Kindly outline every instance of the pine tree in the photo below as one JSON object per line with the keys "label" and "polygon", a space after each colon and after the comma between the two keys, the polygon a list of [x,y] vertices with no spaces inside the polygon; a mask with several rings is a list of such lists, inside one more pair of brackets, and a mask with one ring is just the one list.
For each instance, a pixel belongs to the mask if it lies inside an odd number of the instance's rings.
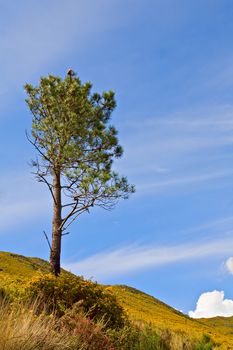
{"label": "pine tree", "polygon": [[109,122],[112,113],[116,106],[114,93],[110,91],[102,93],[91,93],[92,83],[83,84],[73,71],[69,70],[64,80],[57,76],[42,77],[38,86],[34,87],[29,84],[24,85],[27,95],[26,102],[32,114],[32,129],[27,138],[37,151],[37,157],[32,163],[37,180],[46,184],[51,194],[53,201],[52,242],[50,249],[50,269],[57,277],[60,273],[60,261],[62,236],[67,233],[67,229],[78,216],[85,212],[89,212],[91,207],[98,206],[107,209],[112,209],[120,198],[126,199],[129,195],[135,191],[134,186],[129,185],[125,177],[121,177],[112,170],[113,160],[122,156],[122,147],[118,144],[117,131]]}

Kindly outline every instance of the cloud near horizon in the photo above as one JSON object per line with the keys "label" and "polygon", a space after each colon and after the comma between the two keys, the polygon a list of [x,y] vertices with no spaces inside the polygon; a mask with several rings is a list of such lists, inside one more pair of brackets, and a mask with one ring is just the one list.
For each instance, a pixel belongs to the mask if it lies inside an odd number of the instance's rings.
{"label": "cloud near horizon", "polygon": [[197,302],[195,311],[189,311],[189,316],[193,318],[209,318],[218,316],[229,317],[233,315],[233,300],[229,299],[224,299],[224,291],[219,291],[215,290],[211,292],[206,292],[201,294]]}

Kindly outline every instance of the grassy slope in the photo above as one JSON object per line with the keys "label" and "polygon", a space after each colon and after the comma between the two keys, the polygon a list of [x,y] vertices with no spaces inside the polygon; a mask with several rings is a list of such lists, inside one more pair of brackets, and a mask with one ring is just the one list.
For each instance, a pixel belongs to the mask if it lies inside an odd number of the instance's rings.
{"label": "grassy slope", "polygon": [[207,325],[210,326],[217,328],[223,333],[225,334],[229,334],[233,335],[233,316],[231,317],[217,317],[205,319],[201,319],[201,323],[202,322]]}
{"label": "grassy slope", "polygon": [[227,318],[218,317],[218,322],[205,319],[197,320],[192,319],[155,298],[133,288],[125,286],[112,286],[108,288],[113,291],[117,295],[118,300],[127,312],[130,318],[135,321],[141,323],[149,323],[157,329],[168,329],[178,334],[187,334],[187,337],[193,336],[191,337],[199,338],[205,333],[210,335],[216,342],[222,344],[221,349],[233,349],[233,344],[232,325],[233,317]]}
{"label": "grassy slope", "polygon": [[38,272],[49,272],[49,267],[47,262],[41,259],[37,258],[30,258],[15,254],[6,252],[0,252],[0,278],[2,279],[21,280],[25,280],[34,276]]}
{"label": "grassy slope", "polygon": [[[232,333],[233,317],[227,318],[218,317],[213,319],[193,320],[176,310],[161,302],[155,298],[133,288],[125,286],[112,286],[107,288],[114,293],[128,314],[130,319],[142,324],[146,323],[150,324],[157,329],[168,329],[178,334],[187,334],[187,337],[201,338],[203,333],[208,333],[218,343],[222,344],[221,349],[233,349],[233,335]],[[0,285],[12,281],[24,281],[34,276],[40,272],[49,272],[49,266],[46,261],[36,258],[29,258],[10,253],[0,252]]]}

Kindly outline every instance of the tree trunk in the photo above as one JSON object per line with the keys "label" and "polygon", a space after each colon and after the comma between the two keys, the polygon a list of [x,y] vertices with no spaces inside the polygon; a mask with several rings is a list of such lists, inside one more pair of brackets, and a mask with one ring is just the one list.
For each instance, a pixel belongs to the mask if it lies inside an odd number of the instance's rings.
{"label": "tree trunk", "polygon": [[50,271],[57,277],[60,273],[60,265],[61,245],[61,239],[62,235],[61,224],[62,220],[61,215],[61,208],[62,210],[61,201],[61,190],[60,175],[60,171],[55,171],[54,174],[53,184],[54,186],[54,204],[53,211],[52,232],[52,243],[50,255]]}

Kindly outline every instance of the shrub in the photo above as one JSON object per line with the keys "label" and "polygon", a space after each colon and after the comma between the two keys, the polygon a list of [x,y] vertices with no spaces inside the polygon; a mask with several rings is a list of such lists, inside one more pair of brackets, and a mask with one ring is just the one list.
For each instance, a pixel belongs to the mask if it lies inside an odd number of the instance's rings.
{"label": "shrub", "polygon": [[0,280],[0,298],[3,299],[11,300],[11,301],[16,298],[20,295],[22,290],[23,290],[23,284],[22,282],[17,280],[13,280],[2,277]]}
{"label": "shrub", "polygon": [[109,337],[105,334],[105,325],[101,322],[95,323],[90,319],[84,315],[82,311],[80,311],[80,307],[79,302],[73,305],[72,309],[67,309],[64,315],[60,318],[59,323],[60,324],[59,328],[61,332],[69,335],[69,336],[77,339],[78,337],[80,344],[81,342],[83,348],[90,350],[95,350],[99,349],[104,350],[117,350],[112,344]]}
{"label": "shrub", "polygon": [[116,331],[111,329],[108,333],[115,347],[120,350],[165,350],[161,342],[160,338],[156,332],[148,326],[143,328],[139,327],[134,324],[129,324],[122,329]]}
{"label": "shrub", "polygon": [[107,327],[112,328],[121,328],[126,324],[127,320],[122,308],[118,303],[115,296],[98,284],[70,274],[61,274],[58,278],[50,274],[34,277],[28,284],[25,290],[26,298],[33,300],[38,299],[40,302],[40,312],[44,310],[47,314],[55,312],[59,318],[63,316],[66,310],[72,307],[75,303],[79,302],[82,306],[84,313],[87,314],[90,319],[101,320],[106,323]]}
{"label": "shrub", "polygon": [[197,343],[195,347],[195,350],[212,350],[215,346],[215,344],[211,338],[208,334],[204,334],[200,342]]}

